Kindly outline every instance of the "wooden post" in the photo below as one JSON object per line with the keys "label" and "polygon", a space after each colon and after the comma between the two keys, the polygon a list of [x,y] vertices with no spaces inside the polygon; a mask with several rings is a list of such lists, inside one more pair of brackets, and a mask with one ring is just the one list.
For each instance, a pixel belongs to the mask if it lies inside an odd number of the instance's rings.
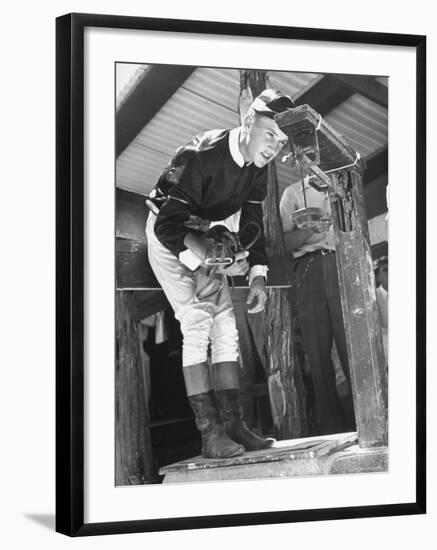
{"label": "wooden post", "polygon": [[116,347],[115,400],[115,414],[116,446],[115,451],[116,467],[115,484],[120,485],[142,484],[156,482],[157,476],[154,470],[152,446],[149,429],[149,416],[146,398],[145,380],[142,371],[138,334],[136,328],[136,324],[132,317],[134,306],[134,291],[116,291]]}
{"label": "wooden post", "polygon": [[336,247],[336,256],[350,370],[359,446],[363,448],[387,445],[387,387],[386,370],[377,305],[373,267],[362,183],[363,167],[358,165],[348,172],[343,172],[331,176],[333,185],[329,192],[330,196]]}
{"label": "wooden post", "polygon": [[[264,362],[268,383],[272,414],[277,435],[281,439],[286,439],[306,436],[308,429],[304,403],[305,393],[302,375],[298,361],[295,346],[292,293],[290,287],[286,286],[282,288],[269,288],[265,316],[265,327],[266,357]],[[266,238],[266,245],[272,262],[282,264],[284,269],[292,270],[291,258],[286,256],[284,238],[279,209],[278,189],[275,164],[271,163],[269,167],[269,177],[267,198],[264,203],[264,223]]]}
{"label": "wooden post", "polygon": [[[283,288],[268,288],[268,299],[264,315],[247,315],[253,334],[258,342],[260,333],[264,335],[264,352],[260,358],[265,370],[268,384],[270,401],[276,437],[283,439],[302,437],[307,435],[307,422],[304,404],[305,394],[302,375],[296,357],[293,334],[291,288],[285,284]],[[278,188],[275,163],[270,163],[267,196],[263,205],[265,234],[270,263],[276,263],[286,270],[291,270],[291,258],[286,256],[283,231],[279,210]],[[240,76],[241,91],[245,98],[251,95],[255,97],[266,88],[266,71],[241,71]],[[252,94],[247,93],[248,88]]]}

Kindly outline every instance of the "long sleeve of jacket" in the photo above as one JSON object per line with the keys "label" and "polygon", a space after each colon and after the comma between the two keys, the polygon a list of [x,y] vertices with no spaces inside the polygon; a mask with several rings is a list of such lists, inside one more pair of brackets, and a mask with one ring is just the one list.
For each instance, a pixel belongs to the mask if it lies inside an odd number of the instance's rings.
{"label": "long sleeve of jacket", "polygon": [[267,191],[267,168],[259,177],[257,183],[249,195],[244,203],[241,211],[240,226],[240,239],[244,248],[254,237],[258,233],[257,225],[261,232],[259,237],[255,243],[250,249],[248,259],[250,267],[257,265],[268,266],[268,261],[265,248],[266,246],[263,219],[263,209],[262,204],[266,197]]}
{"label": "long sleeve of jacket", "polygon": [[189,218],[191,214],[196,214],[199,205],[202,199],[203,172],[201,162],[198,155],[194,155],[186,164],[178,169],[177,179],[178,177],[177,185],[173,185],[169,193],[168,199],[160,209],[155,225],[155,233],[159,241],[176,256],[179,257],[180,253],[188,249],[183,242],[189,230],[183,225]]}

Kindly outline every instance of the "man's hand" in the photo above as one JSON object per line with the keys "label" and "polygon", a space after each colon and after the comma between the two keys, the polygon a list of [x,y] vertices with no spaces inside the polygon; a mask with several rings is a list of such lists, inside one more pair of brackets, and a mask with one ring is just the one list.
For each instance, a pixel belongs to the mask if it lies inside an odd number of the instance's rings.
{"label": "man's hand", "polygon": [[317,222],[312,227],[314,233],[321,233],[329,230],[330,225],[331,226],[332,222],[332,218],[328,216],[326,216],[322,218]]}
{"label": "man's hand", "polygon": [[205,257],[207,265],[232,265],[235,259],[235,254],[241,249],[237,234],[232,232],[224,225],[215,225],[209,229],[205,235],[208,244]]}
{"label": "man's hand", "polygon": [[228,276],[234,276],[245,275],[249,269],[249,264],[246,258],[249,254],[248,250],[235,253],[235,259],[234,263],[227,267],[226,266],[219,268],[219,272],[224,274]]}
{"label": "man's hand", "polygon": [[210,222],[199,217],[200,216],[190,215],[189,219],[185,222],[184,221],[184,226],[189,229],[199,231],[205,233],[209,230]]}
{"label": "man's hand", "polygon": [[267,294],[265,288],[265,282],[264,277],[260,276],[256,276],[252,281],[250,286],[249,293],[246,302],[247,305],[251,305],[253,301],[256,300],[255,304],[252,308],[248,310],[248,313],[252,314],[260,312],[264,310],[265,304],[267,300]]}

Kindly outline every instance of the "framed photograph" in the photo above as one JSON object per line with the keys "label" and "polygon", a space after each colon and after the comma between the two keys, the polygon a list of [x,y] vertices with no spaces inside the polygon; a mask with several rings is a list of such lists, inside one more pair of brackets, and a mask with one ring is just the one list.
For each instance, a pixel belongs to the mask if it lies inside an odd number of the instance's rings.
{"label": "framed photograph", "polygon": [[421,36],[70,13],[56,19],[57,119],[57,416],[56,531],[73,536],[203,528],[426,513],[425,400],[425,150],[426,37]]}

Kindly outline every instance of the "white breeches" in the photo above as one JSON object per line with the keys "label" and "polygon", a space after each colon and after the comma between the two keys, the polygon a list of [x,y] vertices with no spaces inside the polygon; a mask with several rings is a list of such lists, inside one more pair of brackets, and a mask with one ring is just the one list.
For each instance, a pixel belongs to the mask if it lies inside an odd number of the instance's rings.
{"label": "white breeches", "polygon": [[183,337],[183,367],[200,363],[207,361],[208,346],[211,342],[211,359],[213,364],[223,362],[238,361],[238,336],[228,283],[224,281],[223,287],[219,294],[200,302],[196,300],[195,295],[197,283],[196,277],[206,277],[201,273],[193,273],[186,267],[165,247],[157,239],[154,232],[155,215],[150,212],[147,223],[146,231],[150,264],[180,324]]}

